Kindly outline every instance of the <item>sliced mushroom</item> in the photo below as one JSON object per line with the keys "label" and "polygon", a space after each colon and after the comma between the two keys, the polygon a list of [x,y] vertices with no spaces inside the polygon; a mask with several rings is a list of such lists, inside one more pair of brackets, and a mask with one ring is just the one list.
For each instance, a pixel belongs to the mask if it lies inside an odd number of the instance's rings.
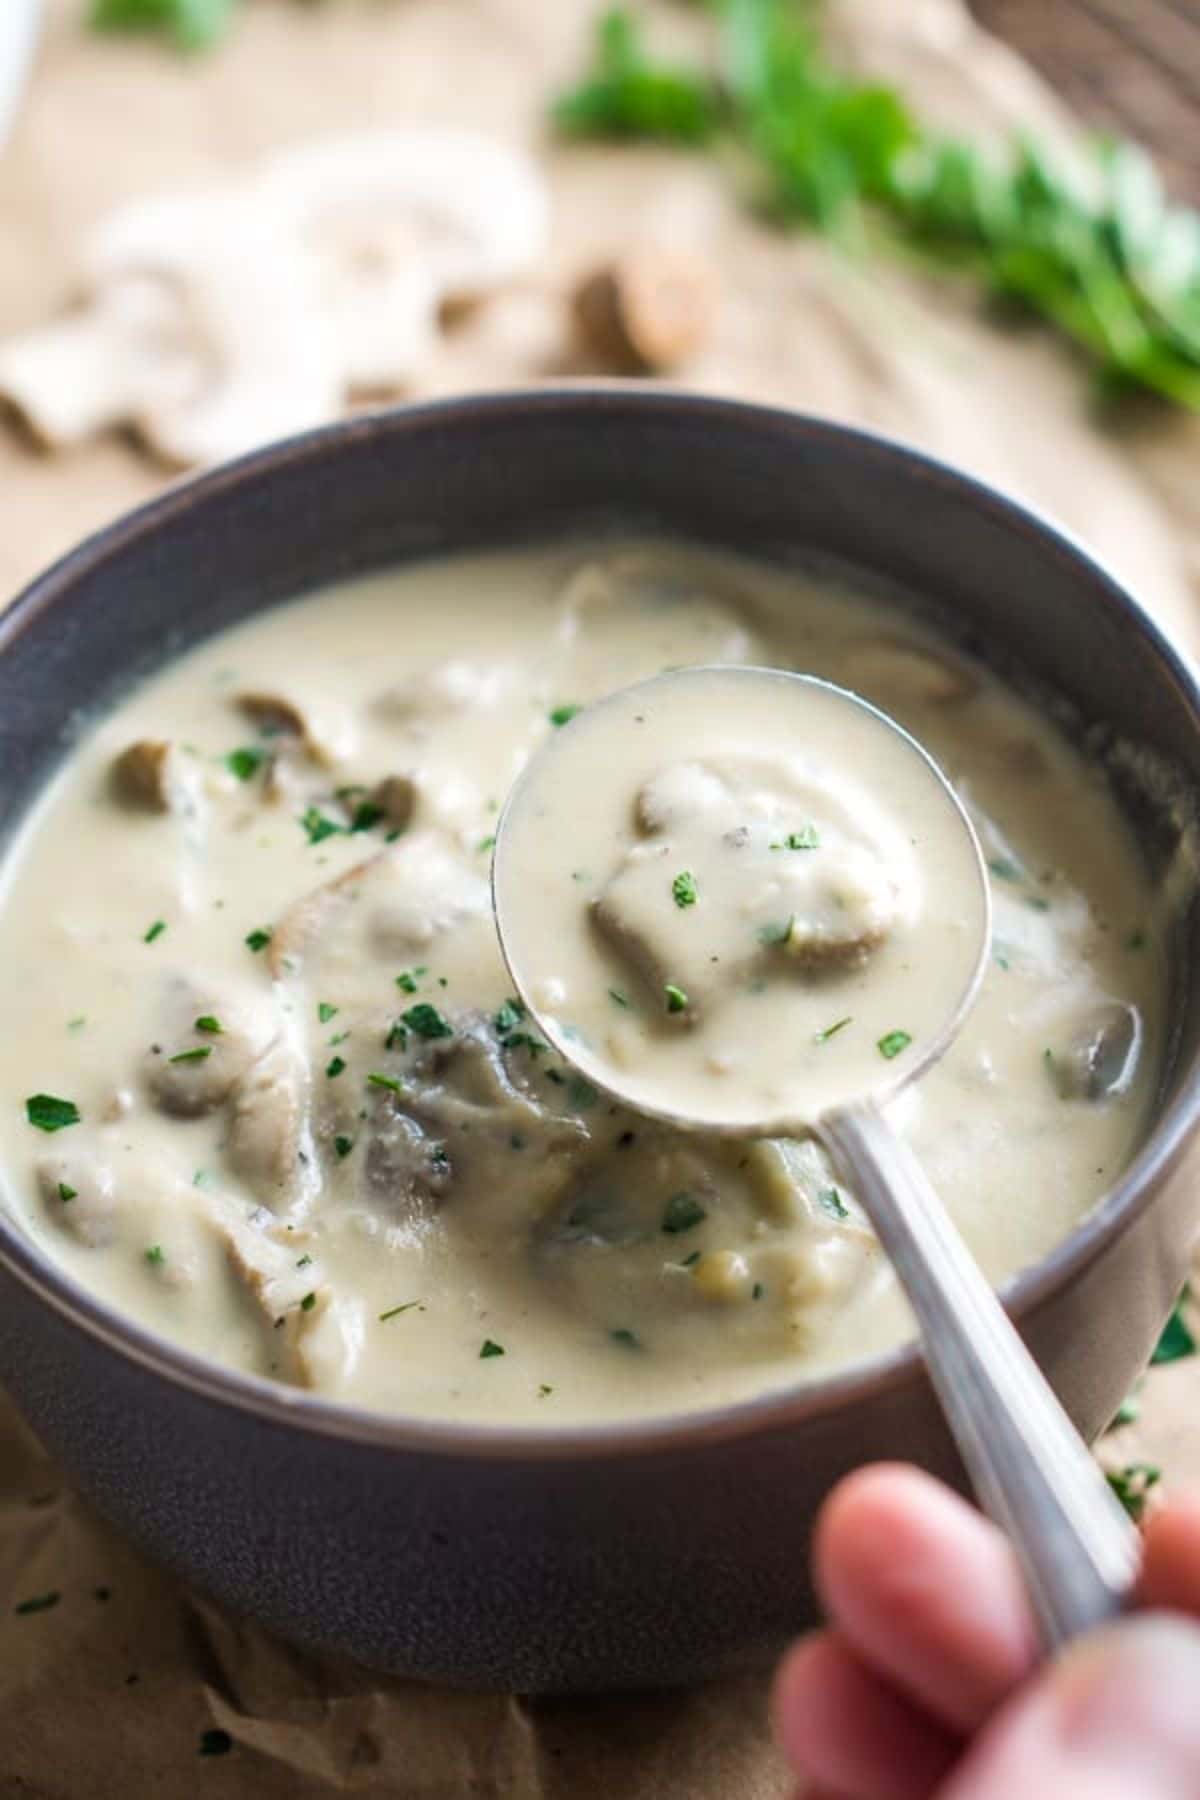
{"label": "sliced mushroom", "polygon": [[384,778],[371,789],[368,798],[371,804],[382,811],[384,824],[391,830],[403,831],[411,823],[417,798],[417,787],[412,775],[396,774]]}
{"label": "sliced mushroom", "polygon": [[353,751],[356,736],[352,722],[344,709],[325,698],[299,698],[292,694],[276,691],[252,690],[237,694],[234,704],[263,733],[295,740],[313,760],[326,767],[334,767],[343,762]]}
{"label": "sliced mushroom", "polygon": [[232,1090],[230,1119],[226,1150],[230,1165],[258,1198],[275,1213],[293,1210],[314,1190],[316,1175],[308,1116],[309,1077],[307,1063],[290,1039],[281,1034],[238,1080]]}
{"label": "sliced mushroom", "polygon": [[97,1156],[75,1152],[68,1154],[46,1156],[37,1163],[36,1172],[40,1192],[47,1215],[54,1224],[90,1248],[102,1248],[112,1243],[117,1235],[118,1207],[112,1168]]}
{"label": "sliced mushroom", "polygon": [[711,336],[716,310],[716,284],[711,270],[692,256],[644,245],[587,274],[573,293],[575,321],[586,344],[606,365],[629,374],[673,371],[701,351]]}
{"label": "sliced mushroom", "polygon": [[163,1008],[163,1029],[160,1041],[154,1044],[143,1059],[143,1077],[152,1099],[164,1111],[178,1117],[196,1117],[213,1111],[225,1103],[236,1086],[275,1040],[279,1028],[269,997],[251,992],[218,992],[193,985],[188,979],[173,981]]}
{"label": "sliced mushroom", "polygon": [[1139,1013],[1132,1005],[1110,1002],[1096,1008],[1077,1030],[1064,1054],[1050,1057],[1051,1072],[1063,1097],[1102,1101],[1118,1097],[1128,1091],[1135,1077],[1141,1049],[1143,1032]]}
{"label": "sliced mushroom", "polygon": [[196,769],[179,748],[164,740],[143,739],[132,743],[114,761],[111,772],[114,790],[125,803],[148,810],[169,813],[188,813],[194,811],[198,802],[199,781]]}
{"label": "sliced mushroom", "polygon": [[906,701],[944,705],[962,702],[974,696],[979,690],[979,678],[969,666],[950,651],[898,638],[879,636],[864,639],[852,649],[847,662],[848,678],[855,690],[868,698],[885,697],[894,703]]}

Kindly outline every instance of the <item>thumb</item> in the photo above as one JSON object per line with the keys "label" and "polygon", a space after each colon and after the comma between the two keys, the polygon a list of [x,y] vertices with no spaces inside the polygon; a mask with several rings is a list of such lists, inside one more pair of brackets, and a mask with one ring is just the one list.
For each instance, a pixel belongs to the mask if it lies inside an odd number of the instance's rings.
{"label": "thumb", "polygon": [[1195,1800],[1200,1796],[1200,1626],[1164,1615],[1147,1615],[1105,1630],[1076,1644],[1025,1686],[995,1715],[940,1793],[937,1800],[1010,1800],[1019,1795],[1041,1800]]}

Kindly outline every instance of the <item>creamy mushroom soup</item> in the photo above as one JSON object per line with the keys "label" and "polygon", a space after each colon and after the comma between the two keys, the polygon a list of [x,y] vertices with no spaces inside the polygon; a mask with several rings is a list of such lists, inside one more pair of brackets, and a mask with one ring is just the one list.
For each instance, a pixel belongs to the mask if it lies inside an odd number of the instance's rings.
{"label": "creamy mushroom soup", "polygon": [[[84,734],[7,857],[0,921],[7,1003],[0,1052],[0,1145],[5,1203],[48,1254],[126,1315],[204,1356],[359,1404],[437,1418],[557,1423],[721,1404],[853,1360],[902,1336],[907,1316],[858,1205],[811,1141],[742,1143],[681,1134],[618,1108],[550,1051],[510,992],[491,914],[488,871],[497,814],[529,753],[586,703],[671,666],[735,661],[808,670],[861,693],[910,729],[944,767],[970,811],[990,863],[995,934],[983,991],[954,1049],[892,1109],[991,1277],[1043,1255],[1112,1182],[1136,1145],[1160,1052],[1163,971],[1148,880],[1103,779],[1016,696],[896,612],[805,577],[664,544],[602,545],[441,561],[358,582],[267,613],[185,655]],[[845,781],[869,789],[869,771],[846,768]],[[580,847],[579,885],[596,879]]]}
{"label": "creamy mushroom soup", "polygon": [[608,1090],[654,1114],[731,1129],[805,1130],[833,1106],[892,1092],[942,1046],[974,985],[989,940],[986,877],[968,824],[937,770],[916,744],[875,709],[830,684],[772,671],[725,667],[675,671],[620,691],[557,732],[517,784],[504,814],[495,858],[495,894],[502,942],[525,1001],[564,1055]]}

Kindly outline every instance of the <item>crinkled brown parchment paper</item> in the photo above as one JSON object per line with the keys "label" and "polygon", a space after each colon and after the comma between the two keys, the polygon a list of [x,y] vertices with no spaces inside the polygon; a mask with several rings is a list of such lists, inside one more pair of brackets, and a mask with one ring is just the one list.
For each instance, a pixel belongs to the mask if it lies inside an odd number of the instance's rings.
{"label": "crinkled brown parchment paper", "polygon": [[[0,1795],[76,1800],[362,1795],[422,1800],[782,1800],[790,1786],[764,1728],[765,1674],[678,1696],[558,1703],[437,1692],[299,1655],[146,1565],[86,1511],[9,1410],[0,1403]],[[1003,335],[981,322],[969,298],[899,268],[856,270],[814,239],[776,237],[737,213],[702,161],[665,152],[547,148],[557,216],[553,258],[537,280],[486,305],[449,335],[421,390],[431,394],[579,372],[565,346],[561,292],[579,266],[641,234],[704,252],[729,276],[716,337],[688,381],[714,390],[790,403],[899,434],[986,475],[1058,519],[1111,561],[1173,630],[1200,645],[1200,425],[1160,416],[1107,436],[1089,416],[1082,371],[1038,331]],[[578,68],[594,0],[345,0],[321,9],[260,0],[219,55],[188,61],[136,42],[99,42],[80,29],[81,0],[57,0],[23,118],[0,160],[0,335],[38,323],[62,304],[72,243],[105,210],[131,195],[203,185],[267,148],[319,131],[416,119],[461,122],[539,142],[545,96]],[[1069,129],[1053,99],[1010,53],[972,29],[956,0],[843,0],[829,9],[845,54],[903,82],[926,109],[957,130]],[[0,604],[54,555],[161,484],[162,474],[120,440],[49,460],[0,429]],[[1172,1485],[1200,1479],[1195,1360],[1154,1371],[1139,1422],[1106,1440],[1109,1459],[1161,1461]],[[691,29],[682,8],[662,14],[666,34]],[[20,1603],[52,1592],[57,1605],[18,1613]]]}

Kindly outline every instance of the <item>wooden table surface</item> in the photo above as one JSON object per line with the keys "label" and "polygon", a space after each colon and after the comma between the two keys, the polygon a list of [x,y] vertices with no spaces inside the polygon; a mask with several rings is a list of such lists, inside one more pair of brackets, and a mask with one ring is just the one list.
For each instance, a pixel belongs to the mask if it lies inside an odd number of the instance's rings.
{"label": "wooden table surface", "polygon": [[1156,153],[1171,190],[1180,198],[1200,206],[1200,0],[969,0],[976,17],[1031,60],[1081,116],[1100,129],[1137,137]]}

